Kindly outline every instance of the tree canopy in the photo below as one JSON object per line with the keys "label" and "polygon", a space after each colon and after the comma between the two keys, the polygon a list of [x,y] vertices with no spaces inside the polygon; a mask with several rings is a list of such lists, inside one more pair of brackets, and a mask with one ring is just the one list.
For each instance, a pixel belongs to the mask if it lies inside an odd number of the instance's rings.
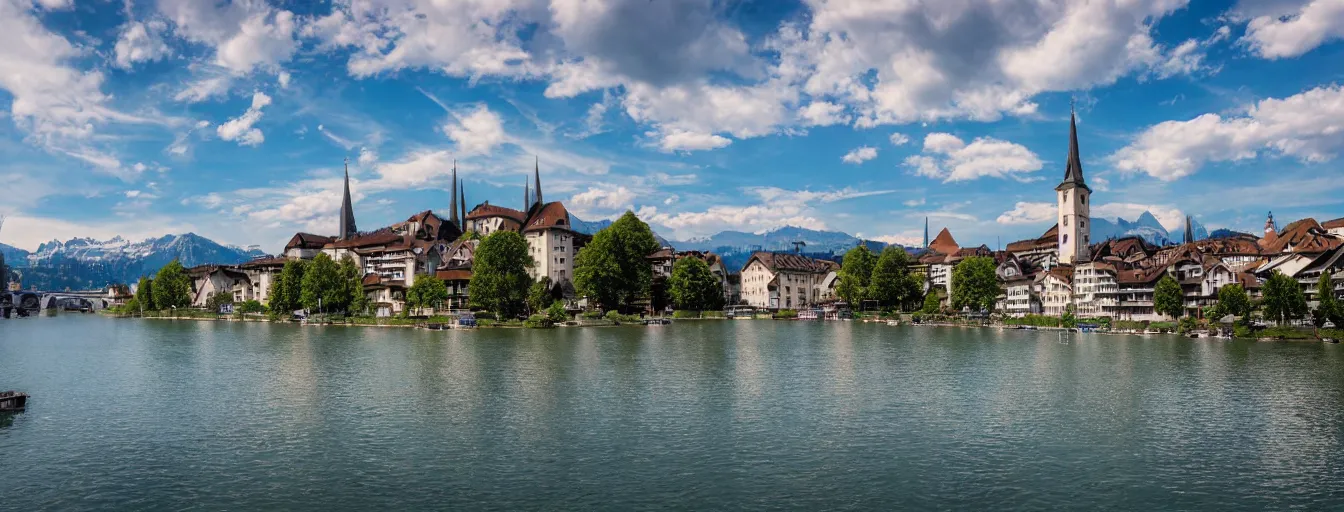
{"label": "tree canopy", "polygon": [[646,257],[659,249],[659,245],[650,228],[633,213],[628,211],[624,215],[594,236],[592,241],[580,251],[575,259],[575,287],[580,294],[596,301],[604,308],[629,310],[636,301],[648,298],[652,281],[652,269]]}
{"label": "tree canopy", "polygon": [[691,256],[680,258],[674,263],[671,275],[668,280],[668,287],[674,307],[679,310],[694,311],[721,310],[724,302],[723,288],[720,279],[712,273],[707,263],[698,257]]}
{"label": "tree canopy", "polygon": [[952,298],[953,307],[960,310],[967,307],[975,311],[993,311],[998,296],[1003,293],[996,272],[996,265],[992,257],[985,256],[973,256],[962,260],[953,268],[952,283],[953,287]]}
{"label": "tree canopy", "polygon": [[885,248],[876,260],[868,286],[868,298],[875,300],[884,308],[912,307],[920,297],[920,280],[909,271],[910,257],[902,247],[892,245]]}
{"label": "tree canopy", "polygon": [[152,310],[156,309],[153,297],[153,280],[148,277],[141,277],[137,285],[137,289],[134,298],[137,306],[147,310]]}
{"label": "tree canopy", "polygon": [[1154,294],[1154,311],[1159,314],[1165,315],[1174,318],[1179,318],[1184,312],[1182,289],[1176,279],[1170,275],[1165,275],[1158,282],[1155,287]]}
{"label": "tree canopy", "polygon": [[405,299],[408,310],[436,307],[448,298],[449,294],[446,284],[435,276],[427,275],[416,276],[414,283],[407,291]]}
{"label": "tree canopy", "polygon": [[553,292],[552,280],[548,276],[542,276],[529,287],[527,302],[531,312],[537,313],[542,311],[549,307],[556,299]]}
{"label": "tree canopy", "polygon": [[191,280],[178,260],[175,259],[168,264],[161,268],[153,280],[152,288],[154,308],[159,310],[188,307],[192,304],[191,289]]}
{"label": "tree canopy", "polygon": [[1303,316],[1307,313],[1308,307],[1303,291],[1297,282],[1292,278],[1276,270],[1262,286],[1262,299],[1261,304],[1265,317],[1280,323],[1284,323]]}
{"label": "tree canopy", "polygon": [[838,282],[836,286],[836,296],[856,307],[861,305],[862,301],[868,298],[869,292],[868,288],[877,260],[871,251],[864,244],[860,244],[845,253],[842,260],[842,266],[838,273]]}
{"label": "tree canopy", "polygon": [[1335,324],[1336,328],[1344,328],[1344,309],[1334,294],[1333,278],[1330,272],[1326,271],[1319,278],[1316,291],[1318,305],[1313,315],[1313,321],[1318,327],[1324,325],[1327,320]]}
{"label": "tree canopy", "polygon": [[348,282],[347,275],[343,274],[340,266],[331,257],[324,253],[319,253],[307,266],[304,272],[300,288],[300,301],[303,307],[312,310],[333,311],[346,311],[353,298]]}
{"label": "tree canopy", "polygon": [[282,312],[287,315],[293,311],[302,308],[301,295],[302,283],[304,272],[307,266],[307,262],[303,260],[289,260],[284,265],[280,273],[272,280],[268,303],[270,310],[277,313]]}
{"label": "tree canopy", "polygon": [[1219,289],[1216,313],[1219,317],[1230,315],[1241,319],[1243,323],[1249,320],[1249,316],[1253,308],[1250,298],[1244,288],[1239,284],[1228,284]]}
{"label": "tree canopy", "polygon": [[469,289],[471,305],[492,311],[503,317],[512,317],[524,312],[529,287],[532,283],[526,269],[536,265],[530,255],[527,242],[520,233],[509,231],[497,231],[483,238],[475,252]]}

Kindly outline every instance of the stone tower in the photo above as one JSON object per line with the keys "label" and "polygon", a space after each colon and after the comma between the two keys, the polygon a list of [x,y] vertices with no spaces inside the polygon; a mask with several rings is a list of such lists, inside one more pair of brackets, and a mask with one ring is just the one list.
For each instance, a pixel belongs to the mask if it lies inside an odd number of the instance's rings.
{"label": "stone tower", "polygon": [[1076,119],[1071,110],[1069,142],[1069,151],[1064,180],[1056,187],[1058,203],[1058,227],[1059,239],[1058,250],[1060,263],[1065,264],[1088,261],[1090,257],[1089,250],[1090,236],[1090,189],[1085,182],[1079,152],[1076,128]]}

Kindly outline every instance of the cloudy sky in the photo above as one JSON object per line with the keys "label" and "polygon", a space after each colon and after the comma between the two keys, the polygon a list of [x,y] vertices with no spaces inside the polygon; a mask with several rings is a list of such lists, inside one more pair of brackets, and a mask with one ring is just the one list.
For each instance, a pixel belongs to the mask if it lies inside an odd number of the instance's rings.
{"label": "cloudy sky", "polygon": [[1053,222],[1053,187],[1063,176],[1070,101],[1076,102],[1084,166],[1099,216],[1132,218],[1147,208],[1171,228],[1190,213],[1208,226],[1258,231],[1269,209],[1281,219],[1344,217],[1344,87],[1344,0],[1260,0],[1235,3],[1199,0],[351,0],[312,2],[167,0],[0,0],[0,213],[7,216],[0,240],[28,250],[51,238],[158,235],[191,231],[227,243],[278,249],[293,231],[334,232],[343,159],[349,158],[359,226],[372,229],[429,208],[447,210],[447,177],[456,159],[469,201],[516,206],[535,159],[540,161],[545,195],[589,221],[633,209],[668,238],[683,239],[730,229],[761,231],[787,225],[840,230],[883,241],[916,242],[926,215],[935,230],[947,225],[964,245],[1036,237]]}

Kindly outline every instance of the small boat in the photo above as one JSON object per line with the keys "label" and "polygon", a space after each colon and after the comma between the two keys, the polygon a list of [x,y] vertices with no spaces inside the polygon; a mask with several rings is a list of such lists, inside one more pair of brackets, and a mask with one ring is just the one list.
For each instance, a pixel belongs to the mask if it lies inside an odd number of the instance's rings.
{"label": "small boat", "polygon": [[655,325],[661,326],[662,325],[668,325],[672,323],[671,320],[664,318],[653,318],[644,320],[644,325],[652,326]]}
{"label": "small boat", "polygon": [[478,326],[474,313],[469,312],[465,312],[460,314],[453,328],[474,328]]}
{"label": "small boat", "polygon": [[15,391],[0,392],[0,412],[21,411],[25,409],[28,396],[27,394]]}

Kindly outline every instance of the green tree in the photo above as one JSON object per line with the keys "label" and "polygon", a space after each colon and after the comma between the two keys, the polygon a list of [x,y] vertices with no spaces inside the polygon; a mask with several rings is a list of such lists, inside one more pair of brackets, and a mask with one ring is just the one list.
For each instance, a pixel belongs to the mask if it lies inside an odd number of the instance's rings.
{"label": "green tree", "polygon": [[153,296],[153,280],[148,277],[141,277],[137,285],[137,289],[135,295],[136,304],[134,309],[138,310],[142,307],[146,310],[153,310],[155,307]]}
{"label": "green tree", "polygon": [[419,309],[436,307],[449,298],[448,290],[444,281],[429,275],[421,275],[416,278],[414,283],[408,290],[406,294],[407,309]]}
{"label": "green tree", "polygon": [[237,311],[244,314],[255,313],[265,313],[267,310],[266,306],[255,300],[247,300],[237,307]]}
{"label": "green tree", "polygon": [[679,310],[696,311],[717,310],[723,308],[723,293],[722,284],[702,259],[692,256],[678,259],[673,266],[672,272],[668,280],[669,290],[674,308]]}
{"label": "green tree", "polygon": [[222,305],[233,304],[233,296],[231,292],[216,292],[211,294],[210,294],[206,301],[205,307],[207,311],[218,313]]}
{"label": "green tree", "polygon": [[301,293],[303,276],[307,266],[307,262],[302,260],[289,260],[284,265],[280,273],[272,280],[268,298],[268,304],[271,311],[287,315],[296,310],[302,308]]}
{"label": "green tree", "polygon": [[1168,316],[1174,319],[1181,317],[1184,311],[1183,300],[1183,292],[1178,282],[1170,275],[1166,275],[1158,281],[1155,287],[1154,294],[1154,309],[1156,313]]}
{"label": "green tree", "polygon": [[887,246],[878,258],[872,272],[868,287],[870,299],[877,300],[883,308],[897,308],[911,303],[918,298],[920,291],[920,284],[915,276],[911,274],[909,270],[910,258],[904,249],[898,246]]}
{"label": "green tree", "polygon": [[1253,306],[1248,294],[1240,284],[1230,284],[1218,289],[1218,301],[1215,314],[1216,318],[1210,318],[1211,321],[1219,321],[1223,316],[1230,315],[1239,318],[1242,323],[1248,323]]}
{"label": "green tree", "polygon": [[563,302],[559,301],[554,301],[546,310],[546,317],[553,323],[558,323],[568,321],[569,317],[565,309]]}
{"label": "green tree", "polygon": [[524,311],[531,280],[526,270],[535,265],[529,253],[528,244],[521,234],[509,231],[497,231],[484,238],[475,251],[469,290],[471,305],[495,312],[502,319],[516,316]]}
{"label": "green tree", "polygon": [[339,266],[340,281],[344,288],[340,293],[348,297],[345,309],[349,315],[362,315],[368,312],[369,302],[363,288],[363,271],[349,254],[348,254],[343,256]]}
{"label": "green tree", "polygon": [[1344,319],[1344,313],[1341,309],[1340,303],[1334,294],[1333,279],[1331,272],[1327,271],[1322,273],[1318,280],[1316,293],[1318,305],[1313,315],[1313,320],[1316,326],[1321,327],[1329,320],[1335,324],[1336,328],[1344,328],[1344,323],[1340,322]]}
{"label": "green tree", "polygon": [[863,300],[869,298],[869,285],[877,260],[871,251],[864,244],[860,244],[845,253],[838,275],[839,280],[836,286],[836,295],[856,308],[861,306]]}
{"label": "green tree", "polygon": [[191,303],[191,279],[177,259],[160,269],[154,278],[153,289],[154,309],[161,310],[189,307]]}
{"label": "green tree", "polygon": [[922,307],[920,312],[924,314],[935,314],[939,312],[940,305],[941,301],[936,291],[931,290],[925,295]]}
{"label": "green tree", "polygon": [[551,305],[556,299],[553,294],[552,283],[549,276],[543,276],[533,283],[529,289],[528,294],[528,306],[532,312],[539,312]]}
{"label": "green tree", "polygon": [[650,228],[632,212],[628,211],[608,227],[598,232],[590,243],[580,251],[575,260],[575,288],[582,295],[594,299],[604,308],[618,308],[629,311],[635,302],[649,297],[652,280],[652,269],[645,257],[658,250],[659,245]]}
{"label": "green tree", "polygon": [[1303,316],[1307,313],[1308,307],[1303,291],[1297,282],[1292,278],[1276,270],[1269,278],[1262,287],[1262,297],[1261,306],[1267,319],[1271,319],[1281,324]]}
{"label": "green tree", "polygon": [[992,257],[985,256],[975,256],[964,259],[953,268],[952,283],[953,287],[952,298],[952,306],[959,310],[967,307],[975,311],[992,311],[999,295],[1003,293],[996,272],[996,265]]}
{"label": "green tree", "polygon": [[300,288],[300,302],[304,308],[329,312],[344,311],[349,304],[351,297],[348,287],[344,281],[339,265],[325,253],[320,253],[306,266]]}

